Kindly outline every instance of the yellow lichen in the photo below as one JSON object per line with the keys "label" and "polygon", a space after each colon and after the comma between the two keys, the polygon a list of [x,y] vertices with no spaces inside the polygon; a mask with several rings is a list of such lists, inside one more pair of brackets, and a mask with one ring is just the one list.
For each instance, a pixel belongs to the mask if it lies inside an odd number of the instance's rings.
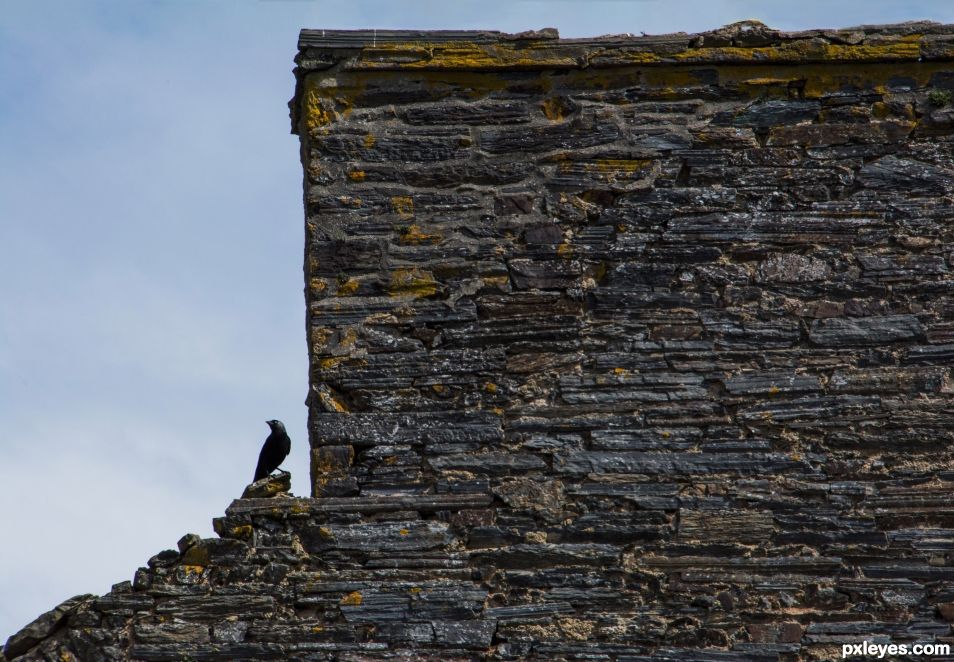
{"label": "yellow lichen", "polygon": [[322,538],[330,540],[334,538],[333,532],[328,527],[320,526],[319,529],[319,534]]}
{"label": "yellow lichen", "polygon": [[857,62],[895,60],[917,60],[920,56],[920,47],[919,36],[913,35],[897,41],[880,44],[860,44],[854,45],[832,44],[819,40],[800,40],[773,46],[751,48],[726,46],[688,49],[670,56],[675,60],[682,62],[713,62],[718,63],[741,62],[789,62],[852,61]]}
{"label": "yellow lichen", "polygon": [[363,599],[361,592],[355,591],[343,597],[340,602],[341,605],[345,605],[358,606],[362,604]]}
{"label": "yellow lichen", "polygon": [[633,174],[651,167],[654,162],[650,159],[620,159],[606,158],[604,159],[598,159],[594,164],[590,164],[587,169],[604,175],[609,174],[620,173]]}
{"label": "yellow lichen", "polygon": [[352,170],[347,173],[349,179],[355,182],[361,182],[365,180],[366,176],[365,171],[361,170]]}
{"label": "yellow lichen", "polygon": [[329,357],[331,358],[326,358],[319,361],[318,365],[320,369],[333,369],[345,360],[345,357]]}
{"label": "yellow lichen", "polygon": [[251,525],[240,525],[233,527],[230,531],[230,537],[243,539],[247,539],[251,537],[253,532],[253,529]]}
{"label": "yellow lichen", "polygon": [[368,149],[372,148],[376,143],[376,138],[371,134],[369,133],[364,136],[363,143],[364,147]]}
{"label": "yellow lichen", "polygon": [[343,283],[339,284],[335,294],[338,296],[351,296],[358,290],[360,283],[357,279],[349,278]]}
{"label": "yellow lichen", "polygon": [[556,247],[556,254],[563,258],[568,259],[573,256],[573,250],[571,245],[565,242],[563,242]]}
{"label": "yellow lichen", "polygon": [[404,536],[406,536],[410,534],[409,530],[405,528],[403,528],[399,530],[399,535]]}
{"label": "yellow lichen", "polygon": [[304,96],[304,115],[306,127],[310,130],[326,126],[336,119],[336,115],[334,111],[327,108],[326,103],[317,90],[313,89],[308,89]]}
{"label": "yellow lichen", "polygon": [[412,224],[399,236],[399,243],[402,245],[410,245],[433,244],[439,243],[443,237],[439,234],[435,233],[428,233],[423,231],[420,226]]}
{"label": "yellow lichen", "polygon": [[203,544],[196,544],[188,549],[182,556],[182,565],[187,566],[207,566],[210,562],[210,555],[208,550]]}
{"label": "yellow lichen", "polygon": [[399,268],[392,272],[388,291],[392,296],[403,295],[412,295],[416,297],[425,297],[434,295],[437,291],[437,284],[431,272],[418,268]]}
{"label": "yellow lichen", "polygon": [[489,393],[493,394],[497,392],[498,388],[496,384],[489,382],[484,384],[484,390]]}
{"label": "yellow lichen", "polygon": [[392,211],[405,218],[414,216],[414,204],[413,199],[409,196],[395,196],[390,199]]}
{"label": "yellow lichen", "polygon": [[339,413],[350,413],[348,407],[341,401],[335,397],[329,392],[319,390],[318,395],[319,400],[327,411],[331,411]]}
{"label": "yellow lichen", "polygon": [[559,121],[564,119],[568,111],[568,107],[564,100],[559,97],[548,97],[541,104],[541,108],[546,118],[552,121]]}
{"label": "yellow lichen", "polygon": [[324,292],[327,288],[327,284],[325,280],[321,278],[310,278],[309,281],[309,289],[312,295],[317,296]]}

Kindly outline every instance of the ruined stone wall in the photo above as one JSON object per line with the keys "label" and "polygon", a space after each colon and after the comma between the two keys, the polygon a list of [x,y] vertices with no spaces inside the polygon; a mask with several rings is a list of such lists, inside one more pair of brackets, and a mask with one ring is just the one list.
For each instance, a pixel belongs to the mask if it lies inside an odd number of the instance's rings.
{"label": "ruined stone wall", "polygon": [[787,34],[749,22],[698,35],[560,40],[551,30],[527,34],[303,31],[291,122],[301,138],[305,183],[312,498],[242,498],[216,521],[216,540],[187,536],[104,597],[78,596],[31,624],[6,644],[7,660],[464,660],[754,661],[839,659],[843,643],[954,643],[954,527],[950,359],[954,354],[953,251],[954,26],[913,24]]}

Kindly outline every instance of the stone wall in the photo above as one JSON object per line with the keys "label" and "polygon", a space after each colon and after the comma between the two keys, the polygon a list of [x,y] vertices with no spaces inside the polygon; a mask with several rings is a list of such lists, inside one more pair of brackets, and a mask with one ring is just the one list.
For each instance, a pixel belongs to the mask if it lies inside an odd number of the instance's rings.
{"label": "stone wall", "polygon": [[305,182],[312,498],[242,498],[216,521],[217,540],[187,536],[105,597],[80,596],[39,619],[7,642],[7,660],[505,660],[712,661],[837,659],[844,643],[954,643],[954,527],[950,361],[954,354],[953,210],[954,27],[923,23],[786,34],[749,21],[704,34],[561,40],[550,30],[525,34],[303,31],[291,123],[301,139]]}

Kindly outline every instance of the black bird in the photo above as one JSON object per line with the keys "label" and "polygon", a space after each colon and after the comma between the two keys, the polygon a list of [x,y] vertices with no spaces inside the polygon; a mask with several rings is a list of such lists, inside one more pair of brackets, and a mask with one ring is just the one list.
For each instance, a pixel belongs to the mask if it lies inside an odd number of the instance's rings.
{"label": "black bird", "polygon": [[266,477],[280,465],[290,452],[290,439],[282,422],[278,420],[270,420],[265,422],[269,425],[271,431],[262,447],[255,472],[254,482]]}

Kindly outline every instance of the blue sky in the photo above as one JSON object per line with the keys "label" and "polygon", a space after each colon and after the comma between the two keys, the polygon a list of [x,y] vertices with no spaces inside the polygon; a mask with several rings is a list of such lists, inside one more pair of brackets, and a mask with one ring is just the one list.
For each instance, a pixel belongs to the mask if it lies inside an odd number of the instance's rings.
{"label": "blue sky", "polygon": [[40,613],[79,592],[103,593],[188,531],[211,537],[211,524],[250,479],[269,418],[284,419],[294,442],[286,467],[293,473],[293,492],[307,496],[308,455],[305,431],[307,378],[302,271],[303,227],[297,138],[290,135],[286,104],[293,91],[292,63],[299,28],[497,29],[510,32],[553,26],[566,38],[628,32],[701,31],[751,17],[784,30],[925,19],[954,23],[954,3],[936,2],[824,1],[777,2],[637,0],[432,0],[327,2],[319,0],[126,0],[78,2],[7,0],[0,15],[0,384],[0,597],[0,642]]}

